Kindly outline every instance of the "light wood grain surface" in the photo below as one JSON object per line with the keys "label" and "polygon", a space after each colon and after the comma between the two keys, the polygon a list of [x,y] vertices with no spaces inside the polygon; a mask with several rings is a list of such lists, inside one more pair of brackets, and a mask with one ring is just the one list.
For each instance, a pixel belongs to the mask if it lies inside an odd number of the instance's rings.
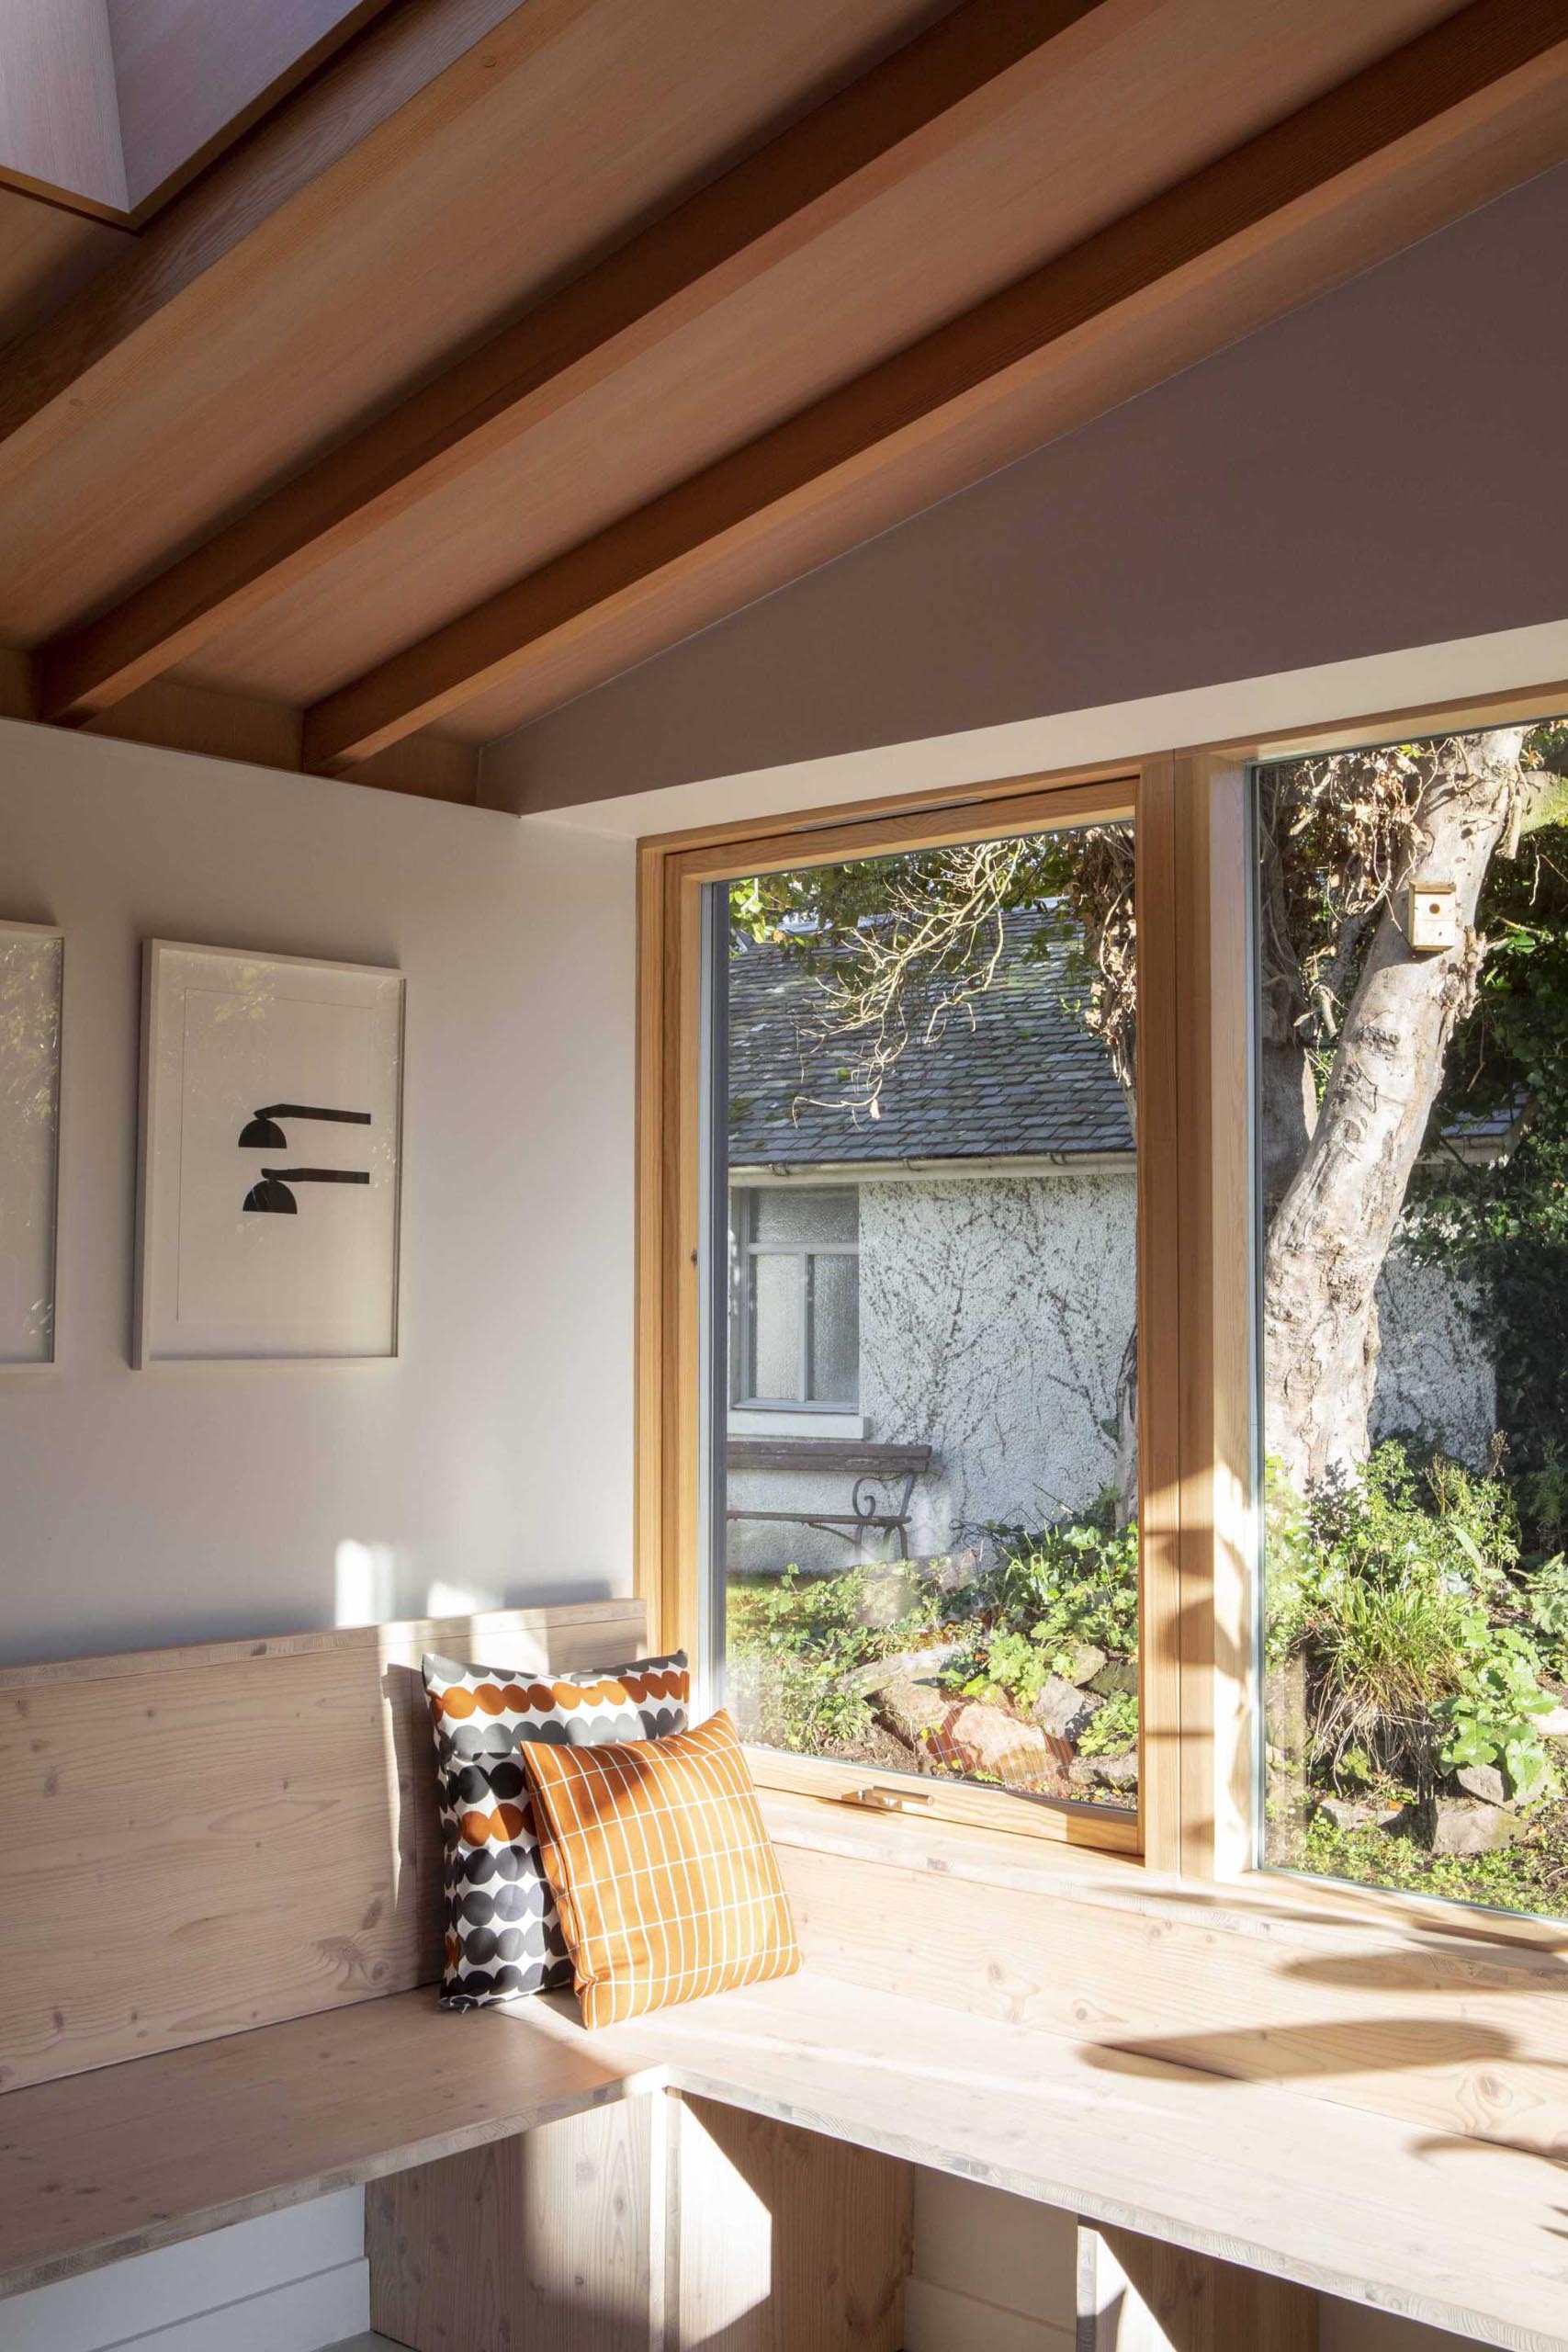
{"label": "light wood grain surface", "polygon": [[448,2018],[422,1992],[15,2094],[0,2104],[0,2286],[7,2291],[487,2142],[621,2096],[666,2087],[995,2186],[1119,2228],[1523,2352],[1568,2352],[1568,2171],[1550,2160],[1318,2102],[843,1984],[812,1974],[685,2007],[592,2037],[561,1998]]}
{"label": "light wood grain surface", "polygon": [[875,1990],[952,2005],[974,2014],[1394,2118],[1435,2134],[1493,2141],[1557,2157],[1568,2153],[1568,1968],[1560,1953],[1484,1940],[1416,1912],[1397,1927],[1370,1919],[1321,1886],[1310,1909],[1289,1882],[1255,1875],[1245,1887],[1206,1888],[1144,1883],[1129,1866],[1078,1857],[1065,1870],[1024,1840],[964,1840],[963,1833],[829,1817],[828,1808],[770,1796],[764,1803],[809,1965]]}
{"label": "light wood grain surface", "polygon": [[[682,2090],[1007,2189],[1105,2223],[1522,2352],[1568,2349],[1568,2169],[1551,2161],[1165,2064],[963,2016],[925,2002],[858,1989],[809,1973],[777,1984],[696,2004],[592,2038],[602,2057],[628,2069],[660,2063]],[[581,2030],[538,2004],[511,2027],[555,2038]]]}
{"label": "light wood grain surface", "polygon": [[663,2101],[650,2097],[622,2100],[375,2182],[367,2198],[367,2250],[371,2266],[371,2319],[389,2338],[426,2352],[511,2352],[520,2343],[560,2352],[661,2352],[666,2229]]}
{"label": "light wood grain surface", "polygon": [[913,2165],[842,2141],[831,2140],[715,2101],[683,2097],[673,2101],[670,2189],[671,2253],[668,2352],[896,2352],[903,2341],[904,2286],[912,2256]]}
{"label": "light wood grain surface", "polygon": [[1084,2223],[1078,2230],[1077,2352],[1316,2352],[1318,2335],[1317,2298],[1303,2289],[1122,2231],[1099,2230]]}
{"label": "light wood grain surface", "polygon": [[0,2101],[0,2294],[10,2294],[387,2174],[479,2146],[619,2098],[638,2086],[636,2074],[571,2025],[556,2036],[502,2031],[510,2021],[498,2010],[445,2014],[426,1988],[11,2093]]}
{"label": "light wood grain surface", "polygon": [[601,1601],[468,1618],[425,1621],[0,1669],[0,2089],[405,1990],[436,1976],[441,1965],[435,1761],[418,1662],[427,1647],[525,1669],[613,1665],[643,1651],[641,1603]]}

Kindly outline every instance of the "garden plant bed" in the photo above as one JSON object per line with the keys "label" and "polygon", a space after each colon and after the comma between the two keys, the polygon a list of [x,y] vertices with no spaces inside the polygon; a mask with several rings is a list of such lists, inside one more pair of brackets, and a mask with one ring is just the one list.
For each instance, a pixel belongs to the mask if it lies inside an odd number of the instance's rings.
{"label": "garden plant bed", "polygon": [[1117,1526],[1114,1498],[1107,1495],[1090,1512],[1036,1533],[990,1529],[982,1541],[953,1555],[815,1575],[731,1577],[728,1624],[729,1695],[745,1737],[789,1752],[1003,1787],[1014,1793],[1134,1809],[1137,1802],[1136,1528]]}
{"label": "garden plant bed", "polygon": [[[1280,1867],[1527,1912],[1562,1913],[1568,1899],[1568,1566],[1561,1551],[1531,1562],[1522,1548],[1520,1498],[1498,1453],[1482,1473],[1406,1441],[1380,1445],[1359,1476],[1323,1479],[1303,1504],[1276,1475],[1271,1484],[1267,1681],[1269,1743],[1268,1860]],[[1551,1497],[1531,1490],[1525,1509],[1550,1523]]]}

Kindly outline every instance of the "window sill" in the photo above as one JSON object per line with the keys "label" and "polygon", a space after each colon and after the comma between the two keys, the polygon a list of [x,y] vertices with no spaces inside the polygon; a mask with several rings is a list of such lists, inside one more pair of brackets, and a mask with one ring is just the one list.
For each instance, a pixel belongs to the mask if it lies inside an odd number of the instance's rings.
{"label": "window sill", "polygon": [[770,1835],[778,1845],[1014,1892],[1142,1914],[1157,1926],[1184,1923],[1282,1946],[1416,1951],[1545,1979],[1560,1994],[1564,1981],[1561,1955],[1568,1955],[1568,1924],[1464,1911],[1445,1901],[1259,1871],[1220,1883],[1153,1872],[1136,1857],[1080,1845],[1021,1838],[1009,1832],[873,1814],[839,1800],[761,1788],[758,1792]]}
{"label": "window sill", "polygon": [[728,1408],[727,1432],[733,1437],[826,1438],[849,1442],[863,1442],[866,1437],[865,1417],[854,1411],[822,1409],[782,1409],[774,1408],[737,1406]]}

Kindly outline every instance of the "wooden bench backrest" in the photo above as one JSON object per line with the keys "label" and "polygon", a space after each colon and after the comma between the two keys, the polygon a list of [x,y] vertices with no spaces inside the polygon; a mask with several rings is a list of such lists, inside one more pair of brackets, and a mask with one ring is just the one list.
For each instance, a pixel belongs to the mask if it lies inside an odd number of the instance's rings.
{"label": "wooden bench backrest", "polygon": [[536,1670],[612,1665],[645,1652],[643,1604],[618,1600],[0,1669],[0,2090],[413,1987],[440,1973],[440,1845],[432,1735],[418,1668],[423,1650]]}

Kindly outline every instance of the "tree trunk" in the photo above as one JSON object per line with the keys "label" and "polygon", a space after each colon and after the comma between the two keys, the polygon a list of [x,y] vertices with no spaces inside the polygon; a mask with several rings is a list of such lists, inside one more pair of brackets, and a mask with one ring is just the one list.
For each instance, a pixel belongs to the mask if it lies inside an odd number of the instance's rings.
{"label": "tree trunk", "polygon": [[1116,1387],[1117,1426],[1115,1482],[1118,1498],[1116,1524],[1119,1531],[1126,1528],[1135,1516],[1138,1505],[1139,1470],[1138,1429],[1138,1337],[1135,1324],[1122,1352]]}
{"label": "tree trunk", "polygon": [[1259,948],[1261,966],[1258,1071],[1262,1207],[1265,1219],[1269,1218],[1300,1168],[1316,1125],[1317,1106],[1313,1073],[1301,1026],[1305,1011],[1300,974],[1293,947],[1279,849],[1269,828],[1263,826],[1259,874]]}
{"label": "tree trunk", "polygon": [[1265,1250],[1263,1297],[1267,1447],[1299,1492],[1334,1468],[1351,1469],[1366,1458],[1378,1350],[1375,1288],[1396,1230],[1438,1092],[1454,1025],[1470,1003],[1485,944],[1473,928],[1481,887],[1516,805],[1522,730],[1509,729],[1435,745],[1418,813],[1426,844],[1413,871],[1455,884],[1458,944],[1444,952],[1415,954],[1405,939],[1404,876],[1400,876],[1382,914],[1346,1018],[1314,1133],[1270,1222]]}

